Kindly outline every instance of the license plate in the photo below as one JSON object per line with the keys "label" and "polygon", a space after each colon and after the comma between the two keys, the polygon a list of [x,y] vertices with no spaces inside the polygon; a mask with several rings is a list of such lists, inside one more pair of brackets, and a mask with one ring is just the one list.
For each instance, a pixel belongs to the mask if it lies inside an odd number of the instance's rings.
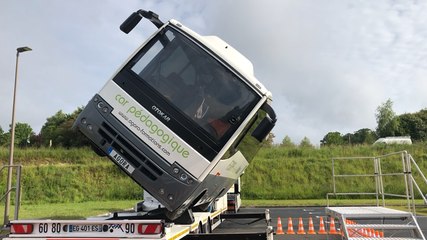
{"label": "license plate", "polygon": [[104,232],[108,230],[108,225],[73,225],[69,224],[71,225],[64,225],[64,226],[63,230],[66,232]]}
{"label": "license plate", "polygon": [[40,236],[48,235],[57,236],[73,236],[80,235],[86,233],[90,233],[94,234],[97,233],[105,235],[106,234],[110,236],[124,236],[130,234],[135,234],[136,224],[127,222],[121,223],[104,223],[106,224],[98,223],[92,223],[88,224],[56,222],[48,222],[44,223],[39,223],[38,225],[33,233]]}
{"label": "license plate", "polygon": [[[53,240],[92,239],[113,239],[126,238],[133,239],[142,235],[140,234],[149,234],[153,239],[162,236],[164,233],[164,220],[129,220],[125,219],[113,220],[106,220],[106,218],[96,218],[99,220],[41,220],[33,223],[25,221],[11,221],[11,230],[10,239],[17,238],[22,239],[22,234],[26,234],[26,239],[49,239]],[[130,216],[135,216],[131,214]]]}
{"label": "license plate", "polygon": [[132,174],[135,169],[129,162],[112,148],[109,149],[109,154],[114,160],[117,163],[129,173]]}

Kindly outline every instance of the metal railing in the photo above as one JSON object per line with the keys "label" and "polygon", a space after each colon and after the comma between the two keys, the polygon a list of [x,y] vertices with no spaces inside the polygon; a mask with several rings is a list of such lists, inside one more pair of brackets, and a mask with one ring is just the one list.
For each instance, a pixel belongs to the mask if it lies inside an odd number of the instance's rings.
{"label": "metal railing", "polygon": [[[412,157],[413,156],[409,155],[409,160],[413,165],[416,169],[422,179],[427,186],[427,179],[423,173],[420,169],[418,165]],[[418,193],[420,194],[425,204],[427,204],[427,202],[426,195],[424,195],[421,189],[414,178],[412,174],[411,175],[411,180],[416,188],[417,188]]]}
{"label": "metal railing", "polygon": [[[356,195],[363,196],[374,196],[376,201],[377,206],[385,206],[385,197],[406,198],[408,210],[415,215],[415,205],[414,186],[426,204],[427,204],[427,200],[421,189],[417,183],[413,175],[412,168],[413,166],[415,168],[416,172],[427,186],[427,178],[426,178],[417,164],[410,154],[406,151],[402,151],[375,157],[350,157],[332,158],[332,177],[333,193],[327,193],[327,205],[330,206],[329,197],[332,196],[352,196]],[[342,178],[348,178],[350,177],[361,177],[374,178],[373,185],[374,183],[375,192],[337,192],[337,181]],[[372,161],[373,165],[373,173],[350,174],[352,173],[344,174],[337,174],[337,162],[346,161],[355,161],[353,160]],[[388,176],[402,176],[404,184],[404,193],[395,193],[385,192],[384,178]],[[400,160],[402,164],[400,169],[395,169],[386,173],[383,173],[382,161],[393,161]],[[351,187],[347,186],[347,190]]]}
{"label": "metal railing", "polygon": [[[9,194],[13,191],[15,191],[14,208],[14,220],[17,220],[19,215],[19,211],[21,199],[21,173],[22,165],[3,165],[0,169],[0,175],[2,175],[4,169],[8,170],[13,171],[13,169],[16,169],[15,179],[14,183],[8,191],[6,188],[6,192],[0,197],[0,201],[4,201],[8,194]],[[4,214],[5,219],[9,219],[9,216],[6,216],[6,207],[5,210]],[[8,223],[4,222],[5,226]]]}

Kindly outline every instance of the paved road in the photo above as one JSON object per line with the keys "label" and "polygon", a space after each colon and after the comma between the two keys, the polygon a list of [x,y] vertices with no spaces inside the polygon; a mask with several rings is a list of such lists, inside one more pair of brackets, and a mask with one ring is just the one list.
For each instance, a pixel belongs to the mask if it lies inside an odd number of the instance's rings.
{"label": "paved road", "polygon": [[[308,229],[308,220],[310,216],[313,218],[314,225],[316,232],[319,228],[319,216],[325,216],[325,212],[323,208],[269,208],[272,221],[271,223],[276,233],[278,218],[280,217],[282,224],[283,231],[287,232],[287,225],[288,217],[291,217],[293,221],[293,227],[296,233],[298,229],[298,218],[302,216],[304,223],[306,232]],[[262,232],[266,230],[266,223],[262,220],[254,222],[254,219],[233,219],[231,220],[225,220],[215,232],[226,233],[240,232],[244,233],[253,232]],[[330,239],[328,240],[336,239],[340,239],[340,236],[326,235],[293,235],[291,239]],[[239,211],[242,213],[261,213],[265,212],[265,208],[243,208]],[[290,235],[275,235],[273,239],[289,239]]]}
{"label": "paved road", "polygon": [[[283,230],[287,232],[287,226],[288,218],[291,217],[293,222],[293,226],[295,233],[298,229],[298,219],[300,216],[303,220],[304,226],[304,230],[308,231],[308,220],[310,216],[312,217],[315,231],[317,232],[319,228],[319,219],[321,215],[325,222],[327,232],[329,229],[329,221],[325,213],[325,208],[321,207],[310,207],[300,208],[296,207],[288,208],[280,208],[269,208],[272,221],[271,225],[273,226],[275,233],[277,230],[277,225],[278,219],[280,216]],[[236,232],[240,231],[247,232],[249,228],[251,231],[263,231],[265,228],[265,221],[260,221],[253,223],[253,220],[226,220],[220,227],[218,230],[223,232],[230,231]],[[418,224],[426,237],[427,235],[427,217],[417,217]],[[265,211],[265,208],[242,208],[240,211],[244,213],[260,213]],[[305,235],[304,239],[326,239],[326,236],[316,235],[313,236]],[[275,235],[273,239],[289,239],[289,236],[283,235]],[[337,236],[328,236],[328,239],[341,239]],[[301,239],[299,236],[295,235],[295,239]]]}

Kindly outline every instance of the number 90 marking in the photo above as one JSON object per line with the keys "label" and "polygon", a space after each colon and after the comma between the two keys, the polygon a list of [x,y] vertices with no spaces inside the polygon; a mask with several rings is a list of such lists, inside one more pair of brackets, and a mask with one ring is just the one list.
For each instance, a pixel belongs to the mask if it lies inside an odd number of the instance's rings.
{"label": "number 90 marking", "polygon": [[131,234],[135,233],[135,225],[131,223],[126,223],[125,226],[125,233],[131,233]]}

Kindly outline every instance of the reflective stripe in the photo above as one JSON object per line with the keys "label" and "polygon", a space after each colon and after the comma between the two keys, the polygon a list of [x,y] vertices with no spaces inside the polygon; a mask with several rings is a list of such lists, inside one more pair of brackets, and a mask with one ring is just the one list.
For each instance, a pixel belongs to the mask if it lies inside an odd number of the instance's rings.
{"label": "reflective stripe", "polygon": [[32,233],[33,229],[33,225],[31,224],[12,224],[11,227],[11,233],[14,234],[27,234]]}
{"label": "reflective stripe", "polygon": [[161,224],[139,224],[138,227],[138,233],[141,234],[157,234],[161,233]]}

